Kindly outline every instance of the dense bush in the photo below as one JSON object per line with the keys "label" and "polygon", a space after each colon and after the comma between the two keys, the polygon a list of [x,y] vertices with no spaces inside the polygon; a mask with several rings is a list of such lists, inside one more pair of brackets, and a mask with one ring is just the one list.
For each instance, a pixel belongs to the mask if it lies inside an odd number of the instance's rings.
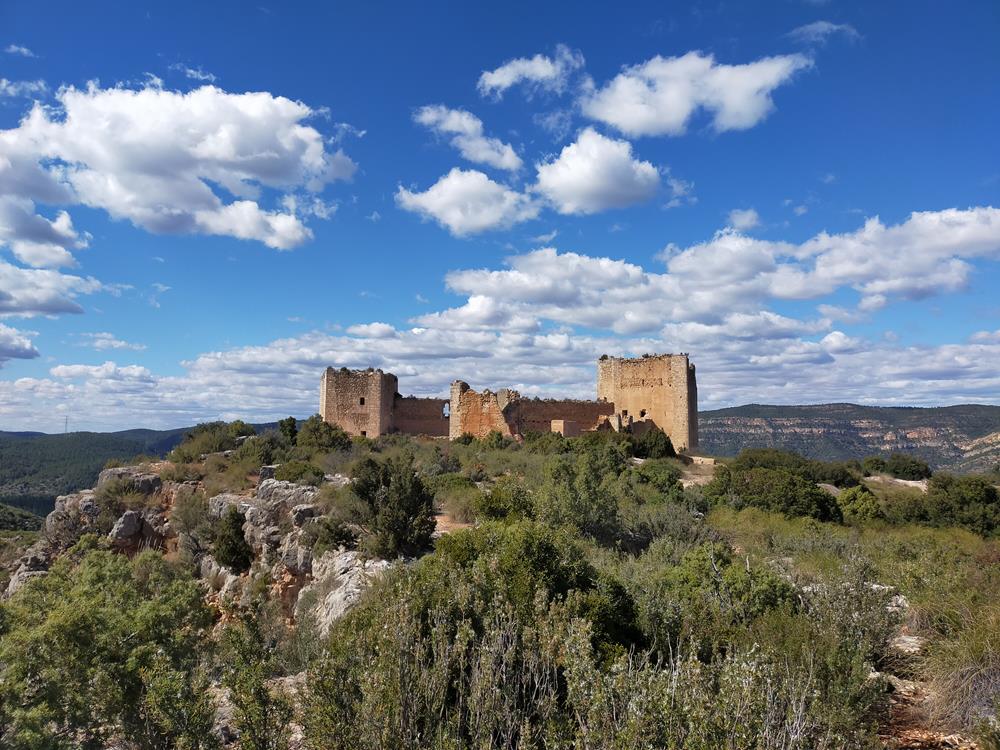
{"label": "dense bush", "polygon": [[125,741],[144,748],[212,748],[211,730],[214,714],[201,661],[203,648],[212,618],[196,582],[155,552],[144,552],[132,560],[93,548],[94,538],[84,538],[75,552],[56,561],[49,574],[28,584],[0,609],[0,744],[6,748],[91,748],[116,746]]}
{"label": "dense bush", "polygon": [[754,468],[743,470],[728,466],[719,466],[713,479],[704,489],[705,496],[715,502],[725,502],[737,508],[751,506],[791,516],[808,516],[821,521],[838,521],[842,519],[841,511],[832,495],[797,474],[782,469]]}
{"label": "dense bush", "polygon": [[546,464],[543,483],[537,493],[535,505],[535,514],[538,519],[553,526],[567,526],[592,537],[608,541],[616,533],[618,508],[614,494],[601,484],[606,475],[600,471],[600,456],[593,451],[583,451],[574,458],[567,456],[556,456]]}
{"label": "dense bush", "polygon": [[770,448],[745,449],[729,464],[731,469],[738,471],[744,471],[755,468],[779,469],[794,474],[813,483],[828,483],[840,487],[849,487],[858,485],[862,469],[856,462],[827,462],[808,459],[794,452]]}
{"label": "dense bush", "polygon": [[414,471],[412,454],[407,454],[382,461],[365,458],[354,467],[351,489],[367,506],[369,511],[368,536],[363,541],[365,548],[374,555],[389,558],[402,554],[414,554],[428,547],[435,525],[432,495]]}
{"label": "dense bush", "polygon": [[214,540],[214,556],[217,561],[237,573],[243,573],[249,569],[253,561],[253,553],[252,549],[245,539],[243,527],[246,519],[236,506],[230,506],[219,521]]}
{"label": "dense bush", "polygon": [[[644,555],[645,577],[628,576],[643,601],[638,602],[614,574],[588,562],[586,551],[568,529],[556,530],[530,521],[492,525],[443,537],[436,552],[376,585],[358,609],[334,625],[319,663],[310,671],[304,716],[307,742],[312,748],[528,747],[688,747],[861,747],[871,741],[881,688],[869,678],[871,662],[884,647],[885,601],[873,602],[867,580],[843,579],[799,605],[790,585],[774,574],[733,559],[725,546],[702,545],[679,557]],[[658,635],[652,628],[683,619],[688,630],[673,629],[652,652],[641,650]]]}
{"label": "dense bush", "polygon": [[351,438],[345,431],[338,426],[331,425],[325,422],[319,414],[315,414],[304,421],[299,428],[295,440],[295,445],[300,448],[323,452],[342,451],[350,450],[351,445]]}
{"label": "dense bush", "polygon": [[908,480],[918,480],[931,478],[932,472],[928,464],[910,455],[899,453],[892,453],[885,462],[885,471],[896,478]]}
{"label": "dense bush", "polygon": [[842,491],[837,497],[837,502],[842,512],[845,521],[852,522],[860,522],[876,520],[884,516],[877,496],[865,485],[859,485]]}
{"label": "dense bush", "polygon": [[511,477],[500,477],[488,491],[480,494],[475,507],[476,516],[482,519],[503,520],[501,519],[515,520],[528,519],[534,517],[534,507],[530,494],[521,481]]}
{"label": "dense bush", "polygon": [[676,457],[676,452],[669,437],[661,428],[653,427],[632,440],[632,449],[633,455],[640,458],[657,459]]}

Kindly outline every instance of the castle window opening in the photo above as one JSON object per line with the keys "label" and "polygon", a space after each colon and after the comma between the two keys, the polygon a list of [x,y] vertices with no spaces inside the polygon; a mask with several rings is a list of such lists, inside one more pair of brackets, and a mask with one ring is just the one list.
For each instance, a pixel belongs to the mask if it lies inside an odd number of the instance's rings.
{"label": "castle window opening", "polygon": [[625,409],[623,409],[621,413],[623,417],[627,417],[628,415],[628,411]]}
{"label": "castle window opening", "polygon": [[646,410],[644,409],[643,408],[640,412],[640,418],[644,418],[646,415]]}
{"label": "castle window opening", "polygon": [[442,418],[446,419],[450,419],[450,402],[444,402],[442,409]]}
{"label": "castle window opening", "polygon": [[365,398],[360,396],[359,405],[364,405],[365,403]]}
{"label": "castle window opening", "polygon": [[361,436],[365,437],[367,433],[366,432],[365,430],[361,430]]}

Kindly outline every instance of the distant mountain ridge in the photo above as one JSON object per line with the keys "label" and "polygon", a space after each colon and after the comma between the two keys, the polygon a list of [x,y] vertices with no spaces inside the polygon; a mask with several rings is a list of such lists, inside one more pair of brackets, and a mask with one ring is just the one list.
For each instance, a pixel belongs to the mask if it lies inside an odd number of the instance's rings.
{"label": "distant mountain ridge", "polygon": [[830,460],[843,460],[899,451],[913,454],[927,461],[935,468],[959,472],[988,471],[1000,463],[1000,406],[970,404],[944,407],[884,407],[835,403],[803,406],[749,405],[699,412],[699,441],[702,452],[715,455],[734,455],[744,448],[773,447],[795,451],[811,458]]}

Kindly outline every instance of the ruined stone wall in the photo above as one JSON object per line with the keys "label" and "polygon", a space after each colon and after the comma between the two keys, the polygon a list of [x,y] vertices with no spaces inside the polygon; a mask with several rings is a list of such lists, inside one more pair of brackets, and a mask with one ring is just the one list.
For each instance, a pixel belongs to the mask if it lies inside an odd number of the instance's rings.
{"label": "ruined stone wall", "polygon": [[445,414],[445,408],[449,403],[448,399],[407,397],[398,396],[394,399],[392,414],[394,431],[406,434],[446,437],[449,435],[449,419]]}
{"label": "ruined stone wall", "polygon": [[374,437],[390,432],[392,428],[392,409],[397,390],[397,376],[378,370],[354,370],[327,368],[321,379],[320,413],[325,422],[339,426],[351,435],[362,435]]}
{"label": "ruined stone wall", "polygon": [[516,391],[504,389],[496,393],[487,390],[480,393],[471,390],[468,384],[462,381],[455,381],[451,387],[449,436],[452,440],[467,433],[480,438],[495,430],[506,436],[513,436],[515,431],[507,413],[513,403],[519,396]]}
{"label": "ruined stone wall", "polygon": [[598,361],[598,398],[613,403],[616,411],[624,419],[631,418],[633,422],[642,421],[653,424],[666,432],[678,451],[697,447],[697,390],[694,364],[690,363],[686,354],[652,356],[633,359],[606,357]]}
{"label": "ruined stone wall", "polygon": [[510,417],[517,431],[522,435],[528,432],[550,432],[553,420],[578,422],[579,429],[584,431],[596,429],[602,416],[609,416],[615,412],[615,404],[600,401],[520,399],[516,404],[516,410]]}

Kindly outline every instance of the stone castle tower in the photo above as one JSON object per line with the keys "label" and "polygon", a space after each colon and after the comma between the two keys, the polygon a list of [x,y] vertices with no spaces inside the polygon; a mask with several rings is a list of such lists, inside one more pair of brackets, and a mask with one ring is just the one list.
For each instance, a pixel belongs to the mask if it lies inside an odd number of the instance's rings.
{"label": "stone castle tower", "polygon": [[616,413],[624,423],[642,423],[660,428],[669,435],[676,450],[692,450],[698,446],[697,419],[697,390],[695,368],[686,354],[666,354],[635,358],[622,358],[602,356],[598,362],[597,398],[614,404]]}
{"label": "stone castle tower", "polygon": [[338,425],[351,435],[373,438],[394,432],[456,439],[466,433],[481,438],[493,431],[514,438],[530,433],[555,431],[567,436],[600,429],[631,430],[635,435],[657,426],[668,435],[677,451],[690,451],[698,446],[697,413],[697,392],[695,368],[686,354],[666,354],[630,359],[604,356],[597,362],[597,400],[525,398],[512,389],[473,391],[467,383],[457,380],[452,383],[449,399],[404,397],[399,394],[397,377],[380,369],[355,370],[327,368],[321,378],[320,413],[326,422]]}
{"label": "stone castle tower", "polygon": [[392,409],[397,390],[397,376],[378,369],[359,370],[337,369],[330,367],[325,370],[321,379],[320,404],[320,413],[327,422],[338,425],[351,435],[375,437],[390,432],[392,427]]}

